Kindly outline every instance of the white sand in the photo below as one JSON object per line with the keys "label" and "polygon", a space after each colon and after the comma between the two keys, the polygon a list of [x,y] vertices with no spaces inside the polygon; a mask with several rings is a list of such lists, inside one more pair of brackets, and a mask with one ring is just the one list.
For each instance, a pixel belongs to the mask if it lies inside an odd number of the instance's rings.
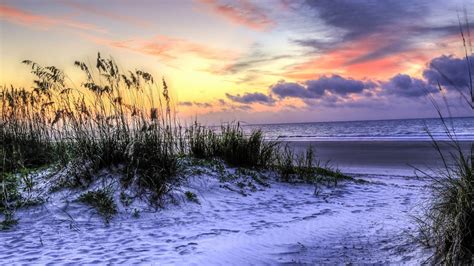
{"label": "white sand", "polygon": [[[427,188],[428,180],[395,176],[368,174],[357,176],[371,183],[344,182],[335,188],[322,188],[318,196],[314,196],[315,186],[300,184],[295,185],[269,181],[271,187],[257,186],[257,191],[246,190],[247,196],[228,190],[213,173],[193,177],[173,193],[177,196],[189,190],[197,194],[200,204],[190,202],[181,197],[176,204],[166,204],[164,209],[157,211],[142,211],[140,218],[132,218],[130,208],[120,207],[120,214],[114,218],[108,227],[90,208],[78,203],[65,201],[69,196],[59,193],[53,197],[43,206],[20,211],[17,215],[20,219],[18,226],[13,230],[0,233],[0,264],[21,263],[92,263],[134,263],[224,265],[295,263],[421,263],[430,256],[430,251],[420,247],[412,237],[416,234],[416,227],[411,216],[420,209],[420,204],[430,196]],[[229,184],[230,188],[237,189],[236,184]]]}

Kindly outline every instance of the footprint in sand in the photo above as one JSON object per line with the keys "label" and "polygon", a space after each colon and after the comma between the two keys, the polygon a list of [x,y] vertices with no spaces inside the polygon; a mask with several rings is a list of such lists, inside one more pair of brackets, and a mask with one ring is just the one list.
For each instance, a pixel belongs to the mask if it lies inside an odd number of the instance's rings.
{"label": "footprint in sand", "polygon": [[189,242],[188,244],[184,245],[182,245],[175,247],[175,249],[180,255],[184,255],[189,254],[197,249],[197,246],[198,244],[194,242]]}

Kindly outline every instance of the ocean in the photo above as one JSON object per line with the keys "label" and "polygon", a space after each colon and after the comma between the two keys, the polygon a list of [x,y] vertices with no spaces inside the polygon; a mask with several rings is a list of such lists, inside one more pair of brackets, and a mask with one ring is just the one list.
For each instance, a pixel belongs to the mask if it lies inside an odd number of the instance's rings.
{"label": "ocean", "polygon": [[[355,141],[359,140],[372,141],[418,141],[431,140],[428,132],[437,140],[449,140],[446,128],[441,119],[437,118],[429,118],[427,119],[409,119],[387,120],[354,121],[340,122],[289,123],[281,124],[271,124],[243,125],[244,129],[248,132],[260,128],[267,139],[285,141]],[[451,133],[458,140],[474,140],[474,117],[465,117],[461,118],[450,118],[445,120],[445,123]]]}

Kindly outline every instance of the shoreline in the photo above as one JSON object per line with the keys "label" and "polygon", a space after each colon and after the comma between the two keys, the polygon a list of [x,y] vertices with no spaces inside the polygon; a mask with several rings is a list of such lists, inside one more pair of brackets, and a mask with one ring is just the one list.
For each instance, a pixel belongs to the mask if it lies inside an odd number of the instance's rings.
{"label": "shoreline", "polygon": [[[327,162],[329,166],[339,168],[341,171],[355,173],[369,173],[413,175],[415,168],[426,170],[432,170],[441,168],[443,166],[440,154],[434,148],[431,141],[286,141],[282,144],[287,144],[298,153],[304,152],[311,145],[315,152],[315,156],[323,165]],[[445,157],[450,157],[449,152],[454,150],[447,141],[439,141],[439,144]],[[465,153],[470,151],[470,145],[474,144],[474,141],[459,141],[459,143]]]}

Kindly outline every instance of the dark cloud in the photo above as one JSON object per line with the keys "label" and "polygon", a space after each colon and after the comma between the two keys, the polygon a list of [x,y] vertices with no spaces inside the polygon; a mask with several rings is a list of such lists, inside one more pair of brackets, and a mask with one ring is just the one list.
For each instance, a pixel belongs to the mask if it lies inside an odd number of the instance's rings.
{"label": "dark cloud", "polygon": [[[414,1],[392,0],[377,1],[373,0],[335,0],[329,1],[307,0],[300,12],[308,12],[308,8],[314,15],[313,23],[329,28],[330,34],[333,38],[314,38],[295,40],[293,42],[303,47],[310,48],[318,52],[322,52],[338,48],[342,45],[346,45],[358,40],[371,41],[377,46],[361,56],[347,59],[347,64],[356,64],[382,58],[389,55],[399,53],[411,49],[416,46],[420,39],[437,38],[459,33],[459,26],[457,21],[449,21],[434,23],[428,20],[434,15],[433,11],[439,6],[448,6],[442,3],[435,4],[441,0],[424,0]],[[455,6],[456,2],[449,4]],[[456,13],[452,12],[455,18]],[[471,22],[470,27],[474,26]]]}
{"label": "dark cloud", "polygon": [[295,98],[315,98],[303,85],[296,83],[288,82],[284,82],[286,81],[282,80],[277,83],[271,86],[270,87],[271,91],[275,94],[280,98],[292,97]]}
{"label": "dark cloud", "polygon": [[314,80],[308,80],[302,84],[296,83],[290,83],[283,81],[278,82],[270,87],[271,91],[280,98],[284,98],[288,97],[314,99],[320,98],[327,93],[342,96],[352,93],[359,93],[366,89],[370,89],[376,85],[372,82],[367,82],[348,78],[344,78],[338,75],[334,75],[330,76],[323,76]]}
{"label": "dark cloud", "polygon": [[322,51],[327,50],[334,47],[334,45],[333,43],[329,41],[325,41],[317,39],[295,39],[297,40],[292,40],[292,42],[300,46],[308,48],[311,48],[311,50],[317,51],[324,50]]}
{"label": "dark cloud", "polygon": [[185,102],[179,102],[178,105],[181,106],[192,106],[193,104],[194,103],[187,101],[183,101]]}
{"label": "dark cloud", "polygon": [[336,94],[343,95],[351,93],[358,93],[362,91],[366,86],[364,82],[357,80],[344,78],[338,75],[333,75],[328,77],[324,76],[318,79],[314,80],[308,80],[306,83],[308,91],[309,91],[316,95],[323,95],[325,91],[327,91]]}
{"label": "dark cloud", "polygon": [[212,104],[208,103],[194,102],[194,105],[202,108],[208,108],[212,107]]}
{"label": "dark cloud", "polygon": [[253,55],[239,59],[237,62],[230,65],[226,67],[222,71],[228,74],[235,74],[256,67],[265,63],[269,63],[275,61],[291,57],[290,55],[264,56],[266,55],[258,54],[253,54]]}
{"label": "dark cloud", "polygon": [[276,101],[271,97],[262,93],[256,92],[254,93],[247,93],[241,96],[240,94],[234,95],[232,95],[228,93],[226,93],[227,98],[235,102],[246,104],[257,103],[268,104],[272,104]]}
{"label": "dark cloud", "polygon": [[[459,23],[455,23],[457,24],[436,25],[429,26],[418,26],[414,27],[415,31],[433,34],[438,34],[442,36],[447,35],[455,34],[459,34],[460,32],[460,27]],[[467,22],[461,22],[462,24],[461,26],[465,29],[474,27],[474,23],[466,21]]]}
{"label": "dark cloud", "polygon": [[179,102],[178,105],[181,106],[185,106],[189,107],[191,106],[195,106],[203,108],[208,108],[212,107],[212,104],[208,103],[195,102],[185,101],[183,102]]}
{"label": "dark cloud", "polygon": [[389,81],[382,83],[382,88],[386,94],[391,94],[407,97],[418,97],[423,96],[429,93],[436,93],[438,90],[433,86],[420,79],[410,77],[409,75],[402,74],[398,74],[390,79]]}
{"label": "dark cloud", "polygon": [[379,59],[389,55],[394,54],[408,50],[412,45],[407,39],[400,39],[398,40],[390,40],[388,45],[383,45],[379,48],[377,48],[361,56],[352,59],[347,61],[346,64],[348,65],[362,63],[370,61]]}
{"label": "dark cloud", "polygon": [[[445,55],[432,59],[428,65],[428,68],[423,71],[423,76],[429,84],[435,85],[439,84],[448,88],[453,87],[459,88],[463,87],[468,86],[470,81],[469,78],[468,61],[464,58],[457,58],[450,55]],[[471,69],[474,70],[474,54],[468,57],[471,64]],[[473,79],[474,81],[474,73],[471,73]]]}
{"label": "dark cloud", "polygon": [[429,7],[432,1],[423,0],[417,1],[383,0],[385,1],[363,0],[335,0],[329,1],[309,0],[305,3],[315,11],[317,15],[325,24],[344,30],[343,40],[348,41],[357,39],[368,36],[398,25],[409,24],[406,22],[415,20],[419,22],[422,17],[426,16]]}
{"label": "dark cloud", "polygon": [[[234,102],[245,104],[257,102],[261,103],[272,104],[278,99],[295,98],[302,100],[308,108],[369,108],[382,109],[395,103],[406,101],[406,98],[411,98],[415,101],[419,101],[419,97],[439,93],[436,83],[446,86],[465,86],[469,84],[469,75],[466,59],[443,55],[439,57],[432,59],[424,70],[422,79],[399,73],[388,80],[383,81],[361,80],[343,77],[338,75],[322,76],[316,79],[308,80],[299,83],[295,82],[287,82],[282,80],[270,86],[270,91],[268,95],[261,93],[249,93],[242,95],[225,95]],[[474,55],[467,57],[474,65]],[[355,94],[359,97],[351,97]]]}
{"label": "dark cloud", "polygon": [[[389,31],[379,33],[381,39],[385,39],[386,44],[380,46],[380,47],[361,56],[348,61],[347,64],[356,64],[378,59],[394,54],[406,51],[416,47],[418,41],[423,35],[423,39],[431,39],[429,37],[440,38],[460,33],[460,29],[458,24],[451,24],[453,25],[429,26],[411,26],[404,29],[399,29],[391,32]],[[463,25],[466,27],[474,28],[474,23]]]}
{"label": "dark cloud", "polygon": [[249,111],[252,110],[252,107],[247,105],[240,105],[238,106],[233,106],[233,108],[232,109],[245,111]]}

